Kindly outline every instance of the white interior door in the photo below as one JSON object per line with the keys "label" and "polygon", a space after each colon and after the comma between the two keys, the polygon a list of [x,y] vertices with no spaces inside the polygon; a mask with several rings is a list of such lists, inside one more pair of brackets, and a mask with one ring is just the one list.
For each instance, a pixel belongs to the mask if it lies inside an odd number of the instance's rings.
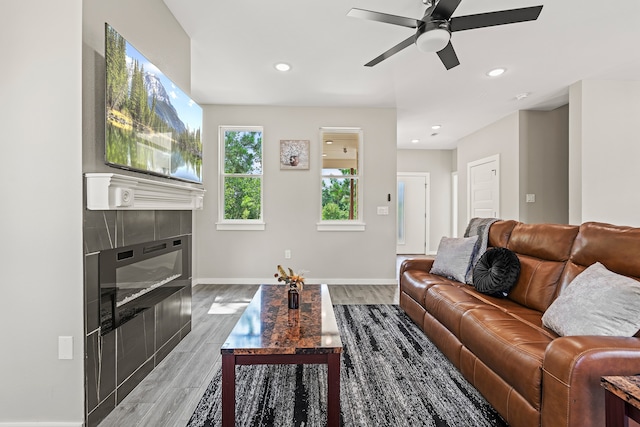
{"label": "white interior door", "polygon": [[469,220],[475,217],[490,218],[498,218],[500,214],[499,211],[499,202],[500,198],[499,189],[499,157],[498,155],[468,163],[468,179],[469,183],[468,187],[469,195]]}
{"label": "white interior door", "polygon": [[397,182],[398,184],[398,203],[397,216],[398,220],[397,229],[397,254],[425,254],[427,250],[428,234],[428,219],[427,215],[428,209],[429,174],[398,174]]}

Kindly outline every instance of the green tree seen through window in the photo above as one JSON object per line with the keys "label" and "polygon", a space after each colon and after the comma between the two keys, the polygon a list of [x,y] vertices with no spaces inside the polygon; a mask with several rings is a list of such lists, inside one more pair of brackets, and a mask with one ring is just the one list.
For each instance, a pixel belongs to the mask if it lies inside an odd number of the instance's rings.
{"label": "green tree seen through window", "polygon": [[[353,177],[346,178],[338,177],[325,177],[322,181],[322,220],[347,220],[357,218],[357,178]],[[340,169],[341,175],[349,176],[353,175],[353,171],[349,169]]]}
{"label": "green tree seen through window", "polygon": [[224,220],[261,220],[262,210],[261,203],[262,197],[261,193],[262,185],[262,131],[224,130]]}

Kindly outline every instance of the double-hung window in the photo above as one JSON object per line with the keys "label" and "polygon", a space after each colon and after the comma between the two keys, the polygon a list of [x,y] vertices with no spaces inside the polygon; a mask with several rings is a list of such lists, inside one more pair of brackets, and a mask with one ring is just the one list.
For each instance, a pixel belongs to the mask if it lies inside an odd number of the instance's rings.
{"label": "double-hung window", "polygon": [[364,231],[361,208],[362,204],[362,130],[358,128],[323,128],[320,133],[322,142],[321,197],[321,220],[318,224],[318,230],[325,231],[341,230],[346,231]]}
{"label": "double-hung window", "polygon": [[219,210],[219,220],[216,228],[222,230],[264,230],[263,209],[263,128],[258,126],[240,127],[221,126],[219,130],[220,163]]}

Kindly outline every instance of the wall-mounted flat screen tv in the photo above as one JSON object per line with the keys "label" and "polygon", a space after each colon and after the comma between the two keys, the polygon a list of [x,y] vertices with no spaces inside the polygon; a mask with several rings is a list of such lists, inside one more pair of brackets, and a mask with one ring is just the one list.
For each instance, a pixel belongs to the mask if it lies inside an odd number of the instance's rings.
{"label": "wall-mounted flat screen tv", "polygon": [[202,145],[201,140],[202,108],[183,92],[152,63],[138,51],[113,28],[105,24],[106,93],[105,160],[108,165],[191,182],[202,183]]}

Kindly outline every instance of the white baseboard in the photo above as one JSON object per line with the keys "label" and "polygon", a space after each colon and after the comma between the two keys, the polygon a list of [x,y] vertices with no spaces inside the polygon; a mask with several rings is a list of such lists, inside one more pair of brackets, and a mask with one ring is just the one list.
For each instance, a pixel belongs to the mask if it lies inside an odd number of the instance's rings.
{"label": "white baseboard", "polygon": [[84,427],[84,422],[31,422],[0,422],[0,427]]}
{"label": "white baseboard", "polygon": [[[320,283],[332,285],[397,285],[398,283],[396,278],[388,279],[374,279],[370,278],[356,279],[339,279],[335,278],[327,279],[323,279],[309,278],[304,282],[308,284],[316,284]],[[273,277],[265,279],[255,278],[203,278],[193,279],[193,287],[202,284],[225,285],[245,285],[268,284],[276,284],[278,283]]]}

